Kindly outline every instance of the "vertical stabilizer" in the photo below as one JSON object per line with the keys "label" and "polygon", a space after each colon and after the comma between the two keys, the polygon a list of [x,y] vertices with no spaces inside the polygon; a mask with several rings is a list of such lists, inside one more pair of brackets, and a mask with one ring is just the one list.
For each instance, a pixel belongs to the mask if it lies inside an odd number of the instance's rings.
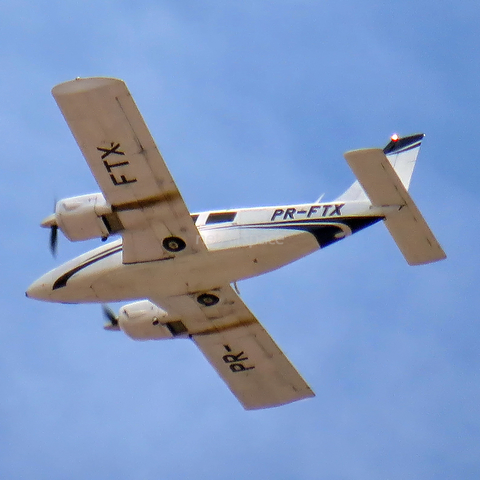
{"label": "vertical stabilizer", "polygon": [[[401,138],[396,135],[391,136],[391,140],[383,150],[385,155],[393,167],[405,188],[408,190],[413,171],[424,135],[425,134],[415,134],[410,136]],[[359,201],[368,200],[369,198],[358,181],[352,184],[350,188],[337,198],[338,201]]]}
{"label": "vertical stabilizer", "polygon": [[396,173],[407,190],[409,189],[410,182],[422,141],[425,135],[423,134],[416,134],[411,136],[400,138],[394,135],[388,145],[382,150],[392,165]]}

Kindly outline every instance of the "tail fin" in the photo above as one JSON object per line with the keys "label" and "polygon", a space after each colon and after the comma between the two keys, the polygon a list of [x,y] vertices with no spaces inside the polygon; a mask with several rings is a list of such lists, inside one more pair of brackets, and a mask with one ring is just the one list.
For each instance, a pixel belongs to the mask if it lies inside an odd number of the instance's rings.
{"label": "tail fin", "polygon": [[[390,143],[382,150],[390,162],[405,188],[408,190],[413,171],[424,135],[425,134],[417,134],[401,138],[396,135],[392,135]],[[352,186],[336,199],[338,201],[355,201],[368,200],[368,197],[358,180],[351,185]]]}
{"label": "tail fin", "polygon": [[446,258],[445,254],[421,214],[407,190],[422,136],[414,142],[410,141],[403,145],[387,145],[386,149],[365,149],[346,152],[344,156],[358,180],[363,192],[367,194],[372,205],[383,209],[387,228],[410,266],[434,262]]}
{"label": "tail fin", "polygon": [[396,135],[392,136],[391,140],[387,146],[383,150],[384,153],[389,160],[401,181],[407,190],[409,187],[411,178],[415,165],[422,141],[425,135],[423,134],[416,134],[408,137],[400,138]]}

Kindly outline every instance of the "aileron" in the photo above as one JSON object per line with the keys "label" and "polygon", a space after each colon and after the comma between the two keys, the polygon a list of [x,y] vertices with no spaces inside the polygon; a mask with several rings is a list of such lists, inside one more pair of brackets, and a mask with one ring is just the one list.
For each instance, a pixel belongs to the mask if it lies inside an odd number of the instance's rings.
{"label": "aileron", "polygon": [[258,322],[253,322],[249,325],[208,335],[194,335],[193,339],[207,359],[234,394],[246,409],[258,409],[278,406],[314,396],[313,392],[268,334]]}

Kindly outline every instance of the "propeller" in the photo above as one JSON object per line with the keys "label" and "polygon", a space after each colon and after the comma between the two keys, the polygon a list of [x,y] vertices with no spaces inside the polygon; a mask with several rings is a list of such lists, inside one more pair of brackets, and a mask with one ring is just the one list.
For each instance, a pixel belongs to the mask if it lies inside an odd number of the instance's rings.
{"label": "propeller", "polygon": [[119,330],[118,318],[112,309],[107,305],[103,304],[102,307],[103,314],[107,321],[108,322],[104,324],[104,329],[107,330]]}
{"label": "propeller", "polygon": [[45,218],[41,223],[41,227],[46,228],[50,228],[50,237],[49,244],[51,253],[53,257],[56,257],[58,241],[58,229],[59,229],[57,221],[55,212],[56,208],[56,200],[54,203],[54,213]]}
{"label": "propeller", "polygon": [[58,225],[53,225],[51,226],[50,239],[50,250],[53,257],[56,257],[57,252],[58,238]]}

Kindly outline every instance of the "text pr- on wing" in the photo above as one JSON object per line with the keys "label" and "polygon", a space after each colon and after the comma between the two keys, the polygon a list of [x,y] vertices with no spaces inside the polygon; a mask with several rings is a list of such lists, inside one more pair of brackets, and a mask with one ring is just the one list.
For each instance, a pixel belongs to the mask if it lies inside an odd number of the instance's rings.
{"label": "text pr- on wing", "polygon": [[150,299],[169,312],[173,317],[182,319],[182,334],[188,333],[198,347],[245,409],[260,409],[278,406],[314,396],[313,392],[305,381],[230,285],[226,285],[206,293],[198,294],[194,293],[185,295],[164,298],[160,296]]}

